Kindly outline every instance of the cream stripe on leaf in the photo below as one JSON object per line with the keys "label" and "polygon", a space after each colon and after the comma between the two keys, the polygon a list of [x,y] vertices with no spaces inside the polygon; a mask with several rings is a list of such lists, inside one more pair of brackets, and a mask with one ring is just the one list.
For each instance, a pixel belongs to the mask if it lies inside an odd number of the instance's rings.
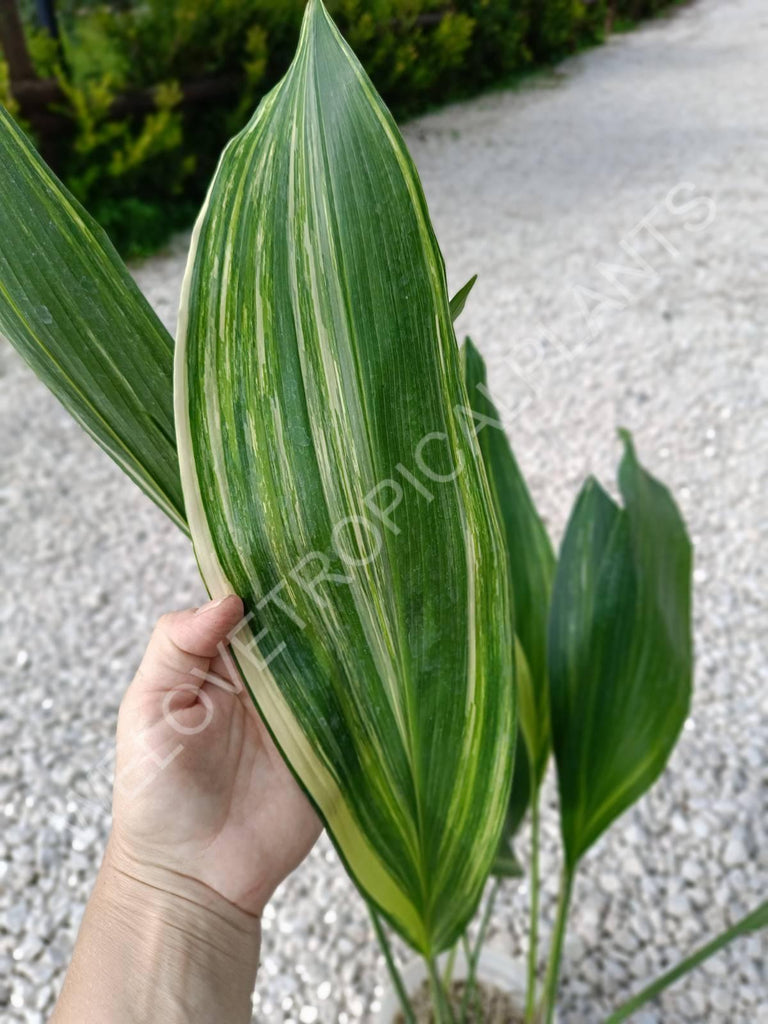
{"label": "cream stripe on leaf", "polygon": [[[202,574],[213,596],[237,591],[252,614],[234,649],[248,687],[278,744],[317,808],[356,883],[410,943],[428,953],[455,941],[476,907],[495,852],[509,794],[514,715],[512,622],[503,544],[477,443],[455,418],[454,407],[467,402],[446,288],[445,273],[417,175],[393,120],[318,0],[307,9],[296,58],[286,76],[224,153],[195,230],[182,298],[176,356],[175,399],[181,474],[191,533]],[[257,641],[260,665],[247,645]]]}
{"label": "cream stripe on leaf", "polygon": [[691,547],[683,521],[669,491],[643,469],[638,461],[629,435],[623,432],[625,450],[618,476],[625,508],[619,507],[593,478],[586,483],[574,507],[561,548],[552,593],[548,642],[552,745],[558,772],[562,831],[568,867],[572,870],[595,839],[653,783],[665,766],[688,712],[692,685],[691,582]]}

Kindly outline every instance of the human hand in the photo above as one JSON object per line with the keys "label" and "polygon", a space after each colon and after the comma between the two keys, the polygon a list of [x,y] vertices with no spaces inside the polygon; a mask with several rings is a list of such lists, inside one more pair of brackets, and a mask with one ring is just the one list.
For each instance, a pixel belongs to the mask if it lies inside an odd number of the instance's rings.
{"label": "human hand", "polygon": [[242,601],[234,595],[201,608],[165,615],[158,623],[138,671],[123,700],[118,719],[113,828],[99,875],[82,922],[71,965],[52,1019],[54,1024],[196,1024],[215,1020],[224,1024],[244,1024],[251,1019],[251,999],[259,957],[261,911],[277,885],[307,854],[320,832],[320,822],[281,758],[242,685],[233,663],[220,645],[243,617]]}
{"label": "human hand", "polygon": [[194,879],[249,914],[259,915],[277,885],[302,861],[321,832],[319,820],[282,759],[241,681],[230,655],[222,652],[243,614],[242,602],[234,595],[198,608],[164,615],[157,624],[140,667],[123,700],[118,719],[116,773],[110,855],[122,871],[163,888],[175,879]]}

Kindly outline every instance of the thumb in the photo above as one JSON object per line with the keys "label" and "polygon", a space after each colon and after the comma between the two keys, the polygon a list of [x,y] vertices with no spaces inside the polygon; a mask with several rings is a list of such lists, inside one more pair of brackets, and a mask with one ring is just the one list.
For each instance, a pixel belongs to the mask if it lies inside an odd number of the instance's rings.
{"label": "thumb", "polygon": [[211,661],[219,653],[220,645],[228,646],[229,636],[243,617],[243,603],[237,595],[229,595],[196,608],[166,614],[159,619],[134,680],[133,687],[136,696],[163,693],[185,682],[201,682],[198,673],[207,671]]}

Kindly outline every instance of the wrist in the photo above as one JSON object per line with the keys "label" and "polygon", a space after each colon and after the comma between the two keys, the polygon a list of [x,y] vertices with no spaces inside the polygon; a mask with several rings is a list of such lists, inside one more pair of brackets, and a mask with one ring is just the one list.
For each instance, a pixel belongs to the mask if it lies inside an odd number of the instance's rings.
{"label": "wrist", "polygon": [[[161,1020],[166,1024],[218,1021],[224,1024],[243,1024],[251,1020],[251,1000],[258,964],[260,941],[260,919],[245,912],[203,884],[158,865],[137,862],[110,840],[81,932],[93,948],[98,950],[102,977],[90,980],[101,1015],[92,1017],[108,1024],[114,1021],[142,1024]],[[90,1016],[81,1013],[76,1019],[91,1020]]]}

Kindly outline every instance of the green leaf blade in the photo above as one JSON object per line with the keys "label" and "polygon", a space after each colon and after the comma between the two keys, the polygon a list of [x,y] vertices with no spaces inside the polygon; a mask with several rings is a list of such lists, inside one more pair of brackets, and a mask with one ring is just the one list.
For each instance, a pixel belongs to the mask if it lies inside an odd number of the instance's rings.
{"label": "green leaf blade", "polygon": [[[514,714],[511,621],[501,542],[479,453],[452,413],[464,394],[442,263],[415,170],[389,114],[319,2],[309,4],[297,56],[287,76],[225,152],[196,229],[182,301],[176,367],[177,422],[184,489],[198,561],[212,595],[238,591],[253,617],[234,647],[251,694],[290,764],[315,803],[357,884],[409,941],[424,952],[443,948],[458,935],[476,906],[502,824],[509,787]],[[256,638],[262,665],[257,667],[245,646]]]}
{"label": "green leaf blade", "polygon": [[452,322],[455,321],[463,311],[467,300],[477,280],[477,275],[475,274],[467,281],[451,299],[449,305]]}
{"label": "green leaf blade", "polygon": [[692,645],[690,619],[691,550],[685,527],[669,492],[639,465],[627,435],[619,479],[625,507],[621,509],[594,480],[587,481],[574,508],[564,538],[554,584],[549,631],[549,663],[552,733],[560,790],[562,831],[568,865],[571,869],[600,834],[654,782],[666,764],[688,712],[692,683]]}
{"label": "green leaf blade", "polygon": [[172,391],[173,369],[173,343],[102,230],[55,178],[8,113],[0,108],[0,329],[51,391],[116,463],[184,530],[186,526],[176,450]]}
{"label": "green leaf blade", "polygon": [[485,361],[469,337],[463,344],[464,377],[470,404],[469,415],[478,439],[505,541],[515,620],[519,732],[512,789],[505,828],[504,848],[500,852],[500,865],[508,857],[509,843],[522,821],[530,800],[532,780],[538,785],[544,773],[550,748],[547,667],[547,627],[549,603],[555,568],[554,554],[545,526],[538,513],[510,445],[488,387]]}

